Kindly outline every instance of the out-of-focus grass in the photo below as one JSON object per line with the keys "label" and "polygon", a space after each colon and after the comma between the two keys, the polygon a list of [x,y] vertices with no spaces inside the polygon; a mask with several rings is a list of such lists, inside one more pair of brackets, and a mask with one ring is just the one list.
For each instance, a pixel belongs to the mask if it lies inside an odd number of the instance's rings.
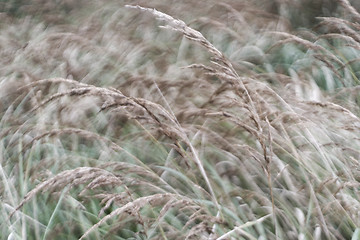
{"label": "out-of-focus grass", "polygon": [[[130,3],[152,8],[124,8],[126,2],[108,1],[93,1],[89,4],[75,1],[60,1],[58,5],[51,7],[56,1],[33,1],[1,1],[3,11],[0,38],[0,124],[1,238],[16,239],[117,239],[355,239],[359,232],[359,117],[358,80],[359,29],[356,23],[360,18],[345,0],[339,1],[340,5],[324,1],[313,1],[325,7],[320,13],[307,12],[310,3],[302,5],[304,10],[292,15],[296,1],[286,3],[257,1],[192,2],[180,1],[135,1]],[[331,16],[338,18],[320,18],[316,26],[310,26],[314,16]],[[173,30],[163,29],[160,24]]]}

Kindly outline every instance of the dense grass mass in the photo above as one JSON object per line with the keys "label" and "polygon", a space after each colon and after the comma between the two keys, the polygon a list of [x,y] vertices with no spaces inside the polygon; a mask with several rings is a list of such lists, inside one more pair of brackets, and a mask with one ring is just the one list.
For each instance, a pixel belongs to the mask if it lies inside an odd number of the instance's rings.
{"label": "dense grass mass", "polygon": [[360,16],[358,3],[345,0],[287,1],[158,1],[135,1],[16,0],[0,2],[0,212],[0,239],[293,239],[360,239],[360,118]]}

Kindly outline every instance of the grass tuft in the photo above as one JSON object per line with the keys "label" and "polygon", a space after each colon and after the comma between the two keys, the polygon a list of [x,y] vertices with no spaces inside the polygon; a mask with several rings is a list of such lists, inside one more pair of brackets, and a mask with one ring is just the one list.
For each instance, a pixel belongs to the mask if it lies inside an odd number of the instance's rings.
{"label": "grass tuft", "polygon": [[[297,23],[305,16],[291,15],[290,2],[268,2],[262,11],[257,7],[265,1],[234,1],[197,3],[177,2],[168,3],[135,1],[132,5],[110,1],[88,3],[82,8],[74,1],[64,1],[52,12],[49,4],[39,11],[37,16],[20,1],[1,5],[5,11],[1,16],[8,24],[0,24],[0,74],[0,160],[1,232],[6,238],[17,239],[357,239],[360,227],[359,164],[360,143],[359,94],[359,11],[348,0],[340,0],[326,7],[336,12],[316,15],[317,25],[300,28]],[[26,4],[37,6],[41,1],[32,1]],[[307,9],[311,3],[306,2],[303,7]],[[16,3],[24,7],[16,9]]]}

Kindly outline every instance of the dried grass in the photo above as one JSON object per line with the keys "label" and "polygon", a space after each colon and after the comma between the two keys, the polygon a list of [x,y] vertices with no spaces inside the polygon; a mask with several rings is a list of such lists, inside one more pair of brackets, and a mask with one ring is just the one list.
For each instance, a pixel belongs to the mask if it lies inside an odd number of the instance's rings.
{"label": "dried grass", "polygon": [[[348,239],[357,235],[359,225],[359,138],[357,133],[360,126],[357,98],[356,73],[357,58],[349,57],[348,50],[358,55],[359,27],[350,19],[327,17],[316,27],[320,33],[302,31],[301,35],[290,31],[282,19],[271,14],[264,15],[270,24],[245,21],[255,12],[251,5],[225,2],[217,6],[229,16],[226,23],[222,14],[185,22],[155,9],[131,5],[116,11],[112,2],[94,12],[77,34],[72,25],[46,29],[40,24],[30,34],[26,47],[20,38],[8,47],[16,52],[0,62],[9,65],[9,70],[2,69],[1,87],[0,155],[3,204],[8,236],[63,236],[51,225],[55,215],[62,220],[69,218],[78,223],[66,235],[77,234],[74,238],[129,238],[137,236],[152,239],[260,239]],[[236,60],[235,50],[252,47],[262,54],[262,59],[253,62],[248,59]],[[287,46],[302,53],[301,58],[286,65]],[[357,20],[358,14],[348,1],[340,0],[341,5]],[[55,204],[53,213],[50,206],[41,217],[40,205],[44,200]],[[318,77],[337,87],[320,90]],[[159,31],[151,17],[144,13],[149,13],[165,23]],[[71,208],[68,199],[74,199],[82,209]],[[5,27],[4,36],[13,34],[13,30]],[[242,33],[237,24],[247,22]],[[185,37],[169,33],[168,28]],[[301,66],[300,61],[314,63]],[[202,46],[201,51],[191,43]],[[69,29],[66,34],[58,29]],[[158,3],[159,10],[166,7]],[[30,70],[34,63],[38,68]],[[276,58],[284,51],[285,56]],[[105,21],[101,16],[110,16]],[[342,84],[331,83],[331,79]]]}

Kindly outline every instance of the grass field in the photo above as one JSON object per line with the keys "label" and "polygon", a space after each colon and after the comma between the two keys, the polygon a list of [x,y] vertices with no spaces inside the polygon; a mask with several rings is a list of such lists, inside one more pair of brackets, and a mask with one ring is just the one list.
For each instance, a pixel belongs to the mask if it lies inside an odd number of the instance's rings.
{"label": "grass field", "polygon": [[356,1],[340,0],[269,1],[261,0],[246,1],[224,0],[193,1],[33,0],[1,0],[0,8],[0,239],[262,239],[333,239],[360,240],[360,22],[359,5]]}

